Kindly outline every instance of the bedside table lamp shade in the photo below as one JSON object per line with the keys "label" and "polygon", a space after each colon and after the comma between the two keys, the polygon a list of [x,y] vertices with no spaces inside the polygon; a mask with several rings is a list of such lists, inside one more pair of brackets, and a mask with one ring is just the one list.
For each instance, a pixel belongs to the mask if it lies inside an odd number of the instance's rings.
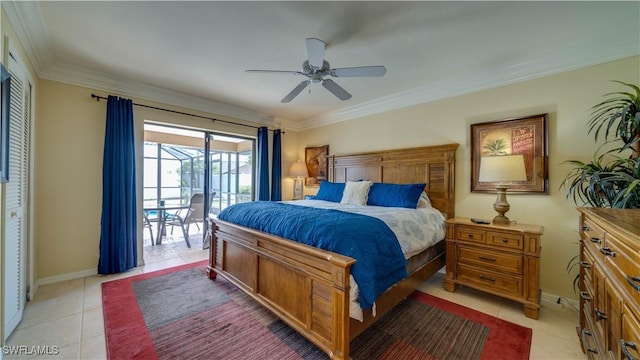
{"label": "bedside table lamp shade", "polygon": [[294,177],[293,199],[295,200],[302,199],[303,195],[303,178],[307,176],[307,171],[306,164],[299,160],[291,164],[289,171],[289,176]]}
{"label": "bedside table lamp shade", "polygon": [[499,213],[493,220],[493,224],[510,224],[509,218],[504,215],[510,208],[506,198],[506,192],[509,186],[506,182],[523,181],[527,180],[523,155],[504,155],[502,156],[487,156],[481,158],[479,177],[479,182],[497,182],[496,188],[497,192],[497,198],[494,204],[494,210]]}

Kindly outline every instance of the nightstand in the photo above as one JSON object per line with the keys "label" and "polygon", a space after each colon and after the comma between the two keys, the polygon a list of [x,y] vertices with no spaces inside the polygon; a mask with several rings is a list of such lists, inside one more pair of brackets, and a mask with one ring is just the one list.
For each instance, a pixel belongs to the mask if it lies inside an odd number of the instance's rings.
{"label": "nightstand", "polygon": [[446,241],[446,267],[445,290],[454,292],[458,284],[520,302],[524,305],[524,312],[527,317],[537,319],[539,314],[540,302],[539,277],[540,239],[544,229],[538,225],[521,224],[499,225],[473,223],[470,218],[455,217],[447,220]]}

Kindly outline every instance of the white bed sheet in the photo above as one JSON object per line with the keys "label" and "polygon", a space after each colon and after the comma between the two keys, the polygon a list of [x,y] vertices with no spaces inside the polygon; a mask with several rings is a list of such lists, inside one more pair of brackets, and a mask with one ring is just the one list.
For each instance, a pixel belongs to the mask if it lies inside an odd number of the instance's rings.
{"label": "white bed sheet", "polygon": [[[371,216],[382,220],[396,235],[405,258],[407,259],[421,252],[444,238],[446,230],[445,219],[440,211],[432,207],[427,207],[415,209],[388,207],[350,205],[320,200],[297,200],[285,202],[294,205],[339,210]],[[350,304],[350,317],[363,322],[363,314],[358,301],[358,286],[351,275]],[[375,317],[375,303],[372,311]]]}

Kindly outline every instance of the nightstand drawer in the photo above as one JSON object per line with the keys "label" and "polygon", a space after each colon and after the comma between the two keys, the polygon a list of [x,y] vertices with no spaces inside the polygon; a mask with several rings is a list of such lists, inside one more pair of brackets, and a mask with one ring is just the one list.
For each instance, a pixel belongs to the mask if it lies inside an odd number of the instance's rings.
{"label": "nightstand drawer", "polygon": [[502,253],[479,248],[460,245],[458,249],[458,262],[465,264],[474,265],[491,270],[513,273],[514,274],[519,275],[523,274],[523,259],[521,255],[517,254]]}
{"label": "nightstand drawer", "polygon": [[456,240],[475,242],[480,243],[486,243],[486,231],[476,228],[466,227],[462,226],[458,226],[456,229]]}
{"label": "nightstand drawer", "polygon": [[489,289],[494,293],[498,292],[499,293],[515,297],[521,297],[522,295],[523,281],[521,276],[512,276],[460,264],[459,265],[458,279],[468,284],[478,286]]}
{"label": "nightstand drawer", "polygon": [[523,234],[500,232],[488,232],[488,239],[487,243],[491,245],[518,250],[523,250],[524,238]]}

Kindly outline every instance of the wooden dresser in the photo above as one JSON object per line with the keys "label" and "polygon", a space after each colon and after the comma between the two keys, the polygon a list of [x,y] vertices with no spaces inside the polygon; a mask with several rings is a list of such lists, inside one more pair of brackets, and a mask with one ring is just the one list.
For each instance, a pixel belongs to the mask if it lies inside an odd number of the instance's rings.
{"label": "wooden dresser", "polygon": [[516,224],[507,225],[475,224],[468,218],[453,218],[447,220],[447,229],[446,234],[447,250],[445,289],[454,292],[457,285],[463,285],[520,302],[524,305],[524,312],[526,316],[534,319],[538,318],[540,305],[539,276],[540,238],[543,232],[543,227],[538,225]]}
{"label": "wooden dresser", "polygon": [[580,282],[580,326],[578,330],[583,349],[590,359],[640,359],[640,210],[589,208],[579,208],[580,218]]}

